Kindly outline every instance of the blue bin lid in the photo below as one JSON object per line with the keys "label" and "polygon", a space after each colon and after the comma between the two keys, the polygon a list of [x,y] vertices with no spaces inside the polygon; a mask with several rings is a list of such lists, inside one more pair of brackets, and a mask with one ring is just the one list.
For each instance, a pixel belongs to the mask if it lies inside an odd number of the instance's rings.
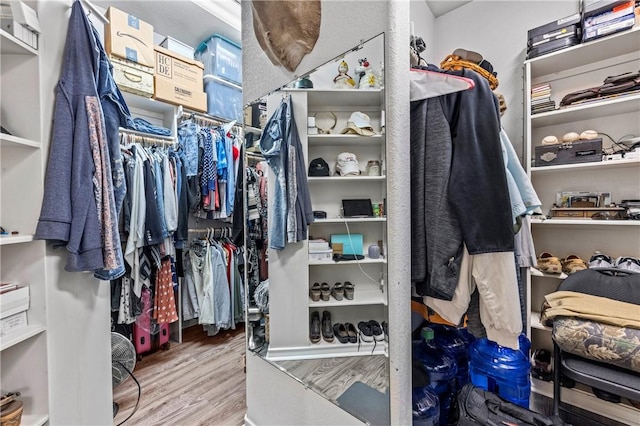
{"label": "blue bin lid", "polygon": [[203,51],[207,48],[207,42],[215,38],[217,38],[223,40],[228,43],[238,48],[239,49],[241,49],[241,45],[238,44],[221,35],[218,34],[214,34],[209,37],[199,44],[195,51],[197,53],[199,53]]}

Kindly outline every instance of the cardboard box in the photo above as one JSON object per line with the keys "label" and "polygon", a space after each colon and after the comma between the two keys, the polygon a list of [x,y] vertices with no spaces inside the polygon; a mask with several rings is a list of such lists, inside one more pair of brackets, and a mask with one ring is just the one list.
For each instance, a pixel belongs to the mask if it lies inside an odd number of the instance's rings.
{"label": "cardboard box", "polygon": [[154,99],[161,100],[201,112],[206,112],[207,108],[207,96],[203,89],[203,72],[204,66],[199,62],[188,58],[167,49],[155,45],[155,82]]}
{"label": "cardboard box", "polygon": [[159,45],[164,48],[177,53],[190,59],[194,57],[194,48],[184,43],[169,36],[167,36]]}
{"label": "cardboard box", "polygon": [[320,262],[325,261],[329,262],[333,260],[332,255],[333,257],[333,252],[330,248],[329,250],[327,250],[316,252],[309,252],[309,261],[313,261]]}
{"label": "cardboard box", "polygon": [[193,59],[188,58],[177,53],[159,46],[155,46],[155,60],[154,64],[156,79],[162,79],[173,82],[177,86],[189,89],[189,90],[203,92],[203,73],[204,67],[202,63]]}
{"label": "cardboard box", "polygon": [[18,313],[8,316],[4,318],[0,319],[0,336],[4,337],[5,336],[27,326],[28,324],[26,310]]}
{"label": "cardboard box", "polygon": [[15,289],[0,294],[0,319],[3,319],[9,316],[28,310],[29,306],[29,286],[20,286]]}
{"label": "cardboard box", "polygon": [[154,68],[145,66],[135,62],[115,57],[110,58],[113,68],[113,76],[120,90],[146,97],[152,97],[154,93]]}
{"label": "cardboard box", "polygon": [[179,86],[175,84],[170,80],[160,78],[156,75],[154,83],[154,94],[153,98],[157,100],[167,102],[176,105],[181,105],[185,108],[200,112],[206,112],[207,108],[207,97],[206,93]]}
{"label": "cardboard box", "polygon": [[133,16],[110,5],[107,11],[106,18],[110,21],[105,27],[105,47],[107,54],[113,55],[133,61],[150,67],[154,67],[153,26]]}
{"label": "cardboard box", "polygon": [[591,140],[587,140],[551,145],[535,146],[535,163],[536,167],[557,165],[572,164],[591,162],[597,162],[602,161],[602,139],[595,139]]}

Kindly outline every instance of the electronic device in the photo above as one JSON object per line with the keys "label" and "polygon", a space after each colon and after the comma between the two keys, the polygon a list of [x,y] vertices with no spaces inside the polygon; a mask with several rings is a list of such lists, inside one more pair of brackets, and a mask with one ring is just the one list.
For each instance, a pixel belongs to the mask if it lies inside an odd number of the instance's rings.
{"label": "electronic device", "polygon": [[342,199],[343,213],[343,218],[351,218],[374,217],[373,210],[371,199]]}

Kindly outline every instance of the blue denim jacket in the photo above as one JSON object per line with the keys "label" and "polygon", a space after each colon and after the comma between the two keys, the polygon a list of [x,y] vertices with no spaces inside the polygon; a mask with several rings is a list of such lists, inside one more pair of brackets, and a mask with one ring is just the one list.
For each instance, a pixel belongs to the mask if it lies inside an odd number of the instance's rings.
{"label": "blue denim jacket", "polygon": [[279,106],[268,121],[261,136],[260,147],[261,151],[264,156],[267,163],[272,170],[275,176],[275,188],[273,198],[273,207],[270,212],[269,223],[269,244],[270,248],[277,250],[283,250],[286,244],[287,216],[286,179],[287,145],[286,141],[288,137],[287,132],[289,125],[288,104],[283,100]]}

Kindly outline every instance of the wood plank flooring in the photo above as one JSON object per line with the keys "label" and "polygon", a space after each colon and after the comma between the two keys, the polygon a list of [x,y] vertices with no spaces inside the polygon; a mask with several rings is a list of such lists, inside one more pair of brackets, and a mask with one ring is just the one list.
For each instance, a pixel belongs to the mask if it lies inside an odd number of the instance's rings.
{"label": "wood plank flooring", "polygon": [[383,393],[387,390],[389,383],[389,359],[382,355],[373,356],[367,356],[340,358],[333,358],[275,362],[293,376],[298,378],[314,390],[325,396],[331,401],[335,403],[338,397],[344,393],[354,382],[360,381]]}
{"label": "wood plank flooring", "polygon": [[[196,326],[185,329],[182,344],[172,343],[170,349],[166,351],[161,350],[146,356],[137,363],[133,373],[142,386],[142,394],[137,412],[124,425],[216,425],[227,426],[242,425],[246,408],[246,396],[244,367],[245,335],[243,325],[239,329],[224,331],[213,337],[207,337],[200,326]],[[114,424],[120,423],[131,413],[137,398],[137,386],[133,380],[129,379],[114,390],[114,401],[120,405],[119,413],[114,420]]]}

